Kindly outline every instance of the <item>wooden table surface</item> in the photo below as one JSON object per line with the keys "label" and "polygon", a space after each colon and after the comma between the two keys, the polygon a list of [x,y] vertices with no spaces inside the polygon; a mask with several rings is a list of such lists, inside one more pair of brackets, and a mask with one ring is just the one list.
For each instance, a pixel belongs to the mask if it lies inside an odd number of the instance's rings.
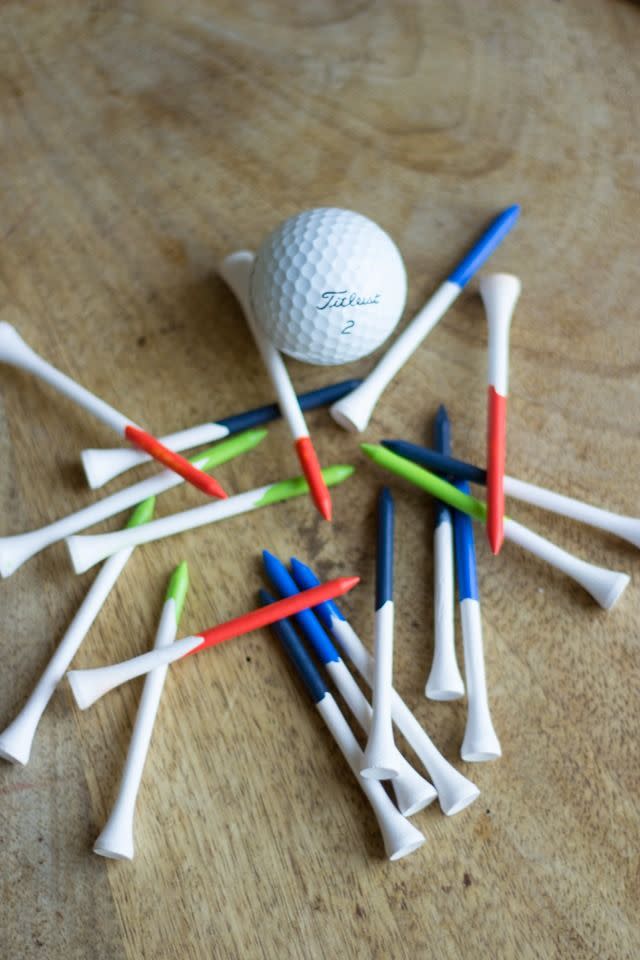
{"label": "wooden table surface", "polygon": [[[214,272],[218,258],[237,247],[254,247],[282,218],[314,205],[341,205],[369,215],[391,233],[404,255],[410,279],[406,323],[496,211],[515,201],[523,205],[522,221],[490,263],[523,278],[523,293],[512,328],[509,473],[629,514],[638,512],[640,389],[637,276],[640,169],[638,165],[640,8],[631,3],[426,0],[422,3],[153,1],[67,3],[4,3],[0,12],[1,182],[0,312],[47,359],[160,434],[270,401],[273,393],[236,304]],[[90,852],[114,798],[140,690],[136,681],[80,714],[64,684],[41,722],[29,766],[0,769],[0,955],[4,958],[426,958],[638,958],[639,562],[631,545],[518,504],[512,514],[587,560],[629,572],[635,579],[613,612],[604,613],[575,584],[509,544],[496,560],[477,538],[490,701],[504,754],[499,762],[471,766],[458,761],[466,703],[428,703],[422,693],[432,651],[432,507],[427,498],[398,481],[396,684],[440,748],[483,792],[473,807],[450,819],[432,807],[415,818],[428,843],[404,862],[387,863],[368,804],[269,633],[253,634],[170,671],[142,786],[132,864],[106,862]],[[375,497],[382,475],[358,454],[357,441],[319,411],[308,417],[323,462],[356,462],[358,474],[334,494],[335,522],[328,526],[305,499],[142,548],[135,553],[74,662],[91,666],[146,650],[151,643],[168,572],[184,557],[192,569],[183,632],[200,629],[253,607],[261,580],[260,549],[313,561],[324,577],[357,571],[364,581],[344,605],[361,634],[371,642]],[[113,444],[109,431],[29,376],[3,366],[0,390],[2,532],[28,530],[91,502],[77,459],[82,447]],[[457,455],[484,460],[486,327],[476,285],[471,285],[384,395],[364,436],[426,438],[438,402],[450,406]],[[64,544],[36,557],[2,585],[1,727],[17,713],[96,574],[72,577]],[[297,472],[289,435],[279,422],[261,449],[217,471],[228,490],[238,491]],[[300,390],[368,371],[369,359],[339,370],[288,364]],[[200,493],[181,487],[161,499],[163,515],[202,502]]]}

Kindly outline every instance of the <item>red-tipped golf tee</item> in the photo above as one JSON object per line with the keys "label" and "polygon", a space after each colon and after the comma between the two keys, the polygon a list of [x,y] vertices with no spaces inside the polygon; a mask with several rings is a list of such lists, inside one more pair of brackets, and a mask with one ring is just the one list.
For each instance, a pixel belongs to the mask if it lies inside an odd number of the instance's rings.
{"label": "red-tipped golf tee", "polygon": [[330,493],[324,480],[321,467],[310,437],[298,438],[295,443],[296,450],[301,467],[310,489],[312,499],[316,507],[325,520],[332,521],[332,503]]}
{"label": "red-tipped golf tee", "polygon": [[131,443],[180,476],[186,481],[210,496],[223,499],[227,498],[227,494],[214,478],[196,467],[185,458],[166,447],[155,438],[142,429],[129,424],[125,429],[125,436]]}
{"label": "red-tipped golf tee", "polygon": [[123,683],[180,659],[233,638],[294,615],[305,609],[316,607],[326,601],[346,593],[359,583],[360,577],[340,577],[258,609],[197,634],[192,635],[169,645],[154,649],[130,660],[100,668],[70,671],[67,675],[76,701],[81,709],[85,709],[107,692]]}
{"label": "red-tipped golf tee", "polygon": [[487,534],[492,553],[497,554],[502,546],[504,535],[503,527],[504,515],[504,479],[506,456],[506,420],[507,398],[496,391],[492,384],[488,389],[488,424],[487,447]]}
{"label": "red-tipped golf tee", "polygon": [[226,498],[225,493],[215,479],[202,472],[180,456],[175,454],[156,439],[134,424],[128,418],[42,358],[26,344],[17,331],[9,323],[0,322],[0,361],[27,370],[44,381],[117,432],[120,436],[125,438],[192,484],[211,496]]}
{"label": "red-tipped golf tee", "polygon": [[276,391],[279,406],[293,436],[297,455],[315,506],[326,520],[331,520],[332,508],[330,495],[323,479],[318,459],[309,436],[308,429],[297,397],[283,359],[255,319],[249,297],[249,280],[255,255],[247,251],[240,251],[226,257],[219,266],[220,274],[239,300],[261,356]]}
{"label": "red-tipped golf tee", "polygon": [[203,642],[185,656],[187,656],[230,639],[271,624],[279,620],[290,617],[305,609],[313,608],[326,601],[345,594],[355,587],[361,581],[359,576],[343,576],[326,582],[318,586],[278,601],[268,606],[264,606],[205,631],[201,634]]}
{"label": "red-tipped golf tee", "polygon": [[498,555],[504,539],[504,481],[506,450],[506,422],[509,358],[509,332],[513,311],[521,290],[521,284],[517,277],[507,274],[490,274],[480,281],[480,291],[486,312],[488,325],[488,421],[487,444],[487,535],[492,552]]}

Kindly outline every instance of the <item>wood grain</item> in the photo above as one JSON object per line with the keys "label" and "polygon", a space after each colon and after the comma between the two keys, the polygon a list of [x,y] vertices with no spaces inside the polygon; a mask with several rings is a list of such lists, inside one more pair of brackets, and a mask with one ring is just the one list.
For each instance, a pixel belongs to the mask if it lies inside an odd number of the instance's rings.
{"label": "wood grain", "polygon": [[[521,276],[524,290],[512,330],[509,472],[624,512],[637,513],[640,401],[636,288],[640,174],[637,158],[640,10],[632,3],[427,0],[390,4],[351,0],[221,2],[150,0],[93,3],[5,2],[0,11],[1,196],[0,311],[50,361],[160,434],[269,400],[273,395],[234,300],[214,274],[217,259],[237,247],[253,247],[284,216],[315,205],[341,205],[366,213],[390,231],[403,252],[410,280],[407,321],[495,211],[516,200],[524,206],[521,224],[491,263]],[[635,581],[614,612],[602,613],[579,588],[508,545],[497,560],[478,542],[487,664],[494,718],[505,752],[501,762],[461,769],[481,786],[482,797],[470,810],[449,820],[432,808],[415,818],[429,839],[423,850],[397,865],[387,864],[366,802],[268,633],[254,634],[170,671],[141,791],[133,864],[105,863],[89,852],[113,800],[140,689],[132,683],[81,715],[63,688],[43,718],[29,767],[0,769],[0,955],[9,958],[390,958],[636,958],[638,954],[639,593]],[[344,604],[364,637],[372,632],[373,506],[380,475],[358,455],[356,442],[318,411],[309,417],[322,461],[357,461],[357,476],[335,494],[335,524],[323,524],[304,500],[142,548],[135,553],[75,661],[85,666],[137,653],[150,646],[167,574],[184,557],[193,570],[184,630],[202,628],[252,607],[260,580],[259,550],[307,557],[326,575],[358,571],[365,582]],[[77,463],[80,448],[112,443],[108,431],[28,377],[3,367],[0,382],[0,499],[4,534],[30,529],[91,501]],[[478,296],[469,290],[387,391],[365,436],[423,438],[439,401],[449,405],[458,455],[483,461],[486,329]],[[421,695],[431,654],[431,507],[419,493],[398,484],[396,684],[447,756],[456,760],[464,726],[465,703],[430,704]],[[3,667],[0,682],[0,726],[17,712],[94,576],[72,577],[64,546],[58,544],[2,583]],[[515,516],[585,558],[638,575],[639,561],[631,546],[519,505]],[[278,423],[261,449],[218,471],[228,490],[240,490],[296,472],[289,436]],[[308,389],[344,373],[290,363],[296,386]],[[162,514],[200,502],[197,492],[178,488],[161,499]],[[343,372],[354,376],[371,368],[366,359]]]}

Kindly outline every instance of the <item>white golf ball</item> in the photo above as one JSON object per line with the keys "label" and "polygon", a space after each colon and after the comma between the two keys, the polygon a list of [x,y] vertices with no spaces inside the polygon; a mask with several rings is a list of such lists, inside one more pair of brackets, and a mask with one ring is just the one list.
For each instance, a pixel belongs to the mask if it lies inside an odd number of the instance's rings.
{"label": "white golf ball", "polygon": [[334,208],[319,208],[306,211],[286,220],[267,236],[256,255],[251,277],[251,300],[255,318],[277,349],[303,362],[327,365],[346,363],[370,354],[385,341],[399,321],[406,299],[406,272],[399,250],[386,232],[368,218],[352,211]]}

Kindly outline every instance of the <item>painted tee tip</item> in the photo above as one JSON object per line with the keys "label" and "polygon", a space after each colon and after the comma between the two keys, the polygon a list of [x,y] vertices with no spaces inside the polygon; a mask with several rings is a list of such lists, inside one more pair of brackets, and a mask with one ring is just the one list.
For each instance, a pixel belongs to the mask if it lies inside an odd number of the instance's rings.
{"label": "painted tee tip", "polygon": [[182,561],[173,571],[170,577],[165,596],[165,601],[173,600],[175,605],[175,613],[176,623],[179,623],[189,587],[189,573],[187,561]]}
{"label": "painted tee tip", "polygon": [[190,464],[188,460],[183,461],[187,464],[189,469],[183,469],[175,470],[173,466],[165,461],[158,458],[154,458],[180,474],[186,481],[210,497],[223,500],[228,498],[228,495],[219,483],[215,478]]}
{"label": "painted tee tip", "polygon": [[136,506],[132,512],[125,526],[130,528],[143,525],[151,521],[155,512],[156,500],[156,495],[149,497]]}
{"label": "painted tee tip", "polygon": [[504,209],[499,216],[505,221],[511,225],[514,225],[521,215],[521,205],[517,203],[509,206]]}
{"label": "painted tee tip", "polygon": [[310,491],[312,499],[318,511],[325,520],[332,521],[332,506],[331,497],[321,469],[319,461],[311,440],[308,436],[297,439],[295,444],[297,455]]}
{"label": "painted tee tip", "polygon": [[496,556],[500,553],[504,540],[504,533],[501,524],[487,524],[487,537],[492,554]]}
{"label": "painted tee tip", "polygon": [[318,470],[317,472],[310,471],[304,475],[309,487],[312,500],[316,508],[324,520],[331,522],[332,518],[332,501],[322,473]]}
{"label": "painted tee tip", "polygon": [[361,580],[360,576],[346,576],[341,579],[342,585],[345,593],[351,590],[359,584]]}
{"label": "painted tee tip", "polygon": [[200,470],[178,453],[167,448],[153,436],[140,428],[130,424],[124,428],[124,436],[137,448],[143,451],[157,461],[180,476],[189,483],[209,495],[223,499],[227,496],[219,483],[211,476]]}

